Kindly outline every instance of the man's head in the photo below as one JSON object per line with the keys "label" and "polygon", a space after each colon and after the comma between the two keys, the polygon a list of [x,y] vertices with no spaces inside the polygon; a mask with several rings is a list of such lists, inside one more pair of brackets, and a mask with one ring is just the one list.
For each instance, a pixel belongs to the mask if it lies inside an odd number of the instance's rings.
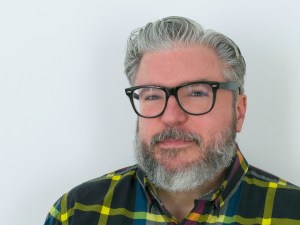
{"label": "man's head", "polygon": [[139,87],[131,91],[131,99],[136,111],[140,115],[137,126],[136,145],[136,153],[139,165],[147,174],[149,178],[157,187],[171,191],[182,191],[195,188],[222,172],[230,163],[235,153],[235,135],[241,130],[246,110],[246,98],[243,94],[243,89],[245,70],[245,62],[237,46],[228,38],[222,34],[211,31],[205,31],[196,22],[180,17],[169,17],[146,25],[145,27],[134,32],[129,39],[125,63],[125,71],[131,84]]}
{"label": "man's head", "polygon": [[223,69],[223,74],[226,80],[238,81],[243,94],[244,77],[246,70],[246,65],[243,57],[238,47],[231,39],[220,33],[210,30],[205,30],[196,22],[186,18],[180,17],[167,17],[157,21],[148,23],[145,27],[136,30],[132,32],[128,40],[125,62],[125,72],[131,85],[135,85],[135,79],[137,71],[144,54],[151,52],[155,52],[176,47],[177,46],[185,46],[200,45],[205,46],[213,50],[224,64]]}

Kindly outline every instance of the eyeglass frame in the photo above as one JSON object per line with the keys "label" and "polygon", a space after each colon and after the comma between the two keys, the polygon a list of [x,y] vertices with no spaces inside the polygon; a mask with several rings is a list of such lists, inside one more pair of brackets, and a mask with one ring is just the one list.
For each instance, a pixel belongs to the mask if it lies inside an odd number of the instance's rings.
{"label": "eyeglass frame", "polygon": [[[241,94],[241,88],[239,84],[237,82],[233,81],[222,82],[210,81],[192,81],[194,82],[190,82],[179,85],[174,87],[169,87],[171,88],[155,85],[147,85],[133,86],[125,89],[125,93],[129,98],[132,106],[136,114],[141,117],[146,118],[155,118],[160,116],[164,113],[167,106],[168,102],[170,96],[174,96],[178,105],[184,112],[188,114],[197,116],[198,115],[203,115],[209,113],[213,108],[215,104],[217,92],[218,89],[223,89],[233,91],[238,91],[238,94]],[[213,99],[210,109],[205,112],[201,113],[191,113],[184,109],[178,97],[178,90],[183,87],[190,85],[194,85],[192,84],[206,84],[212,87]],[[165,105],[162,111],[162,112],[155,116],[144,116],[139,113],[136,108],[134,102],[133,97],[134,99],[134,92],[136,89],[140,89],[141,88],[154,88],[159,89],[165,92],[166,96]]]}

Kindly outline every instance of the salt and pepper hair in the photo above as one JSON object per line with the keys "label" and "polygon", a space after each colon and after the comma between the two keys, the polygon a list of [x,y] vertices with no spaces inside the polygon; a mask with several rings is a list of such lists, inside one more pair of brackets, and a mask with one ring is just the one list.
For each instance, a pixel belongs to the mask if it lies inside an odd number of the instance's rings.
{"label": "salt and pepper hair", "polygon": [[144,54],[148,52],[153,52],[173,48],[177,46],[183,46],[200,45],[208,47],[215,51],[219,59],[223,62],[224,66],[223,74],[225,79],[229,81],[234,81],[238,82],[241,88],[240,92],[243,93],[244,77],[246,70],[246,65],[243,57],[238,47],[231,39],[220,33],[210,30],[204,30],[201,25],[192,20],[186,18],[173,16],[171,17],[167,17],[157,21],[148,23],[145,27],[136,30],[132,32],[128,40],[125,61],[125,72],[131,85],[134,85],[135,78],[139,65]]}

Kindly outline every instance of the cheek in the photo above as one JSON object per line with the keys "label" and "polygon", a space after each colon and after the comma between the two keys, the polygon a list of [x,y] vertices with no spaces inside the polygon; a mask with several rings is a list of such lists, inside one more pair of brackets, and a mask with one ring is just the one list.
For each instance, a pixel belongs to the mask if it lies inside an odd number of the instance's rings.
{"label": "cheek", "polygon": [[213,110],[209,113],[198,117],[191,117],[190,121],[190,131],[198,133],[203,139],[206,144],[211,142],[214,138],[215,139],[218,134],[226,129],[230,129],[232,126],[232,122],[233,116],[232,109],[224,110],[219,109],[221,110]]}
{"label": "cheek", "polygon": [[232,125],[232,120],[233,122],[235,112],[233,106],[233,99],[232,94],[231,92],[230,92],[223,93],[223,96],[218,96],[221,98],[217,98],[215,106],[211,112],[213,118],[215,122],[214,122],[216,127],[223,128],[227,128]]}
{"label": "cheek", "polygon": [[146,143],[149,143],[153,135],[160,131],[158,129],[158,124],[154,121],[157,119],[151,119],[139,118],[138,124],[138,128],[140,136]]}

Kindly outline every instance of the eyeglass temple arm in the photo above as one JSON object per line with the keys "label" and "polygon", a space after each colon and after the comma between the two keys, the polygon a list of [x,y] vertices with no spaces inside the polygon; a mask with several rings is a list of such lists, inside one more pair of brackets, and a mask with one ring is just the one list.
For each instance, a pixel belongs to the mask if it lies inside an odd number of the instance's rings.
{"label": "eyeglass temple arm", "polygon": [[238,90],[240,95],[241,93],[242,95],[242,89],[237,82],[223,82],[225,83],[220,83],[219,89],[220,88],[229,90],[234,91]]}

